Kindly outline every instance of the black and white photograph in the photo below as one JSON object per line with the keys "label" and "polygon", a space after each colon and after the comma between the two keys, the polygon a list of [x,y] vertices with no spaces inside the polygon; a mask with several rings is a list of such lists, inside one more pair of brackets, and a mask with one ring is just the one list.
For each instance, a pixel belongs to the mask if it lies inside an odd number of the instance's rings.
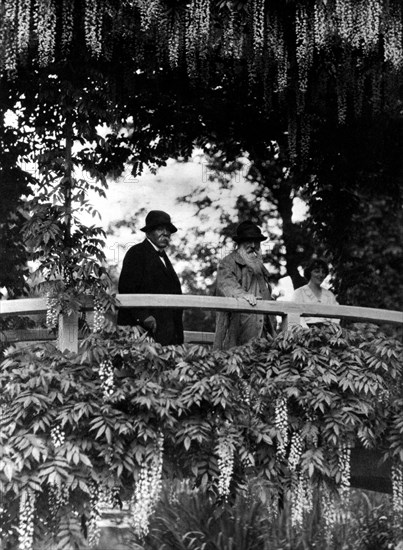
{"label": "black and white photograph", "polygon": [[0,550],[403,550],[403,0],[0,0]]}

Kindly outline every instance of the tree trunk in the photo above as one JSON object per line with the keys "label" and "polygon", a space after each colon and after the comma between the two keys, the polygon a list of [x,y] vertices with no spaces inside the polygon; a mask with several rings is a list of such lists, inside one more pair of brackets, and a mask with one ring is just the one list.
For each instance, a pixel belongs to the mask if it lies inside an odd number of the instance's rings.
{"label": "tree trunk", "polygon": [[299,259],[301,255],[298,249],[298,245],[300,229],[297,225],[292,222],[292,209],[293,205],[292,192],[292,183],[284,179],[278,187],[272,190],[273,195],[277,202],[278,210],[282,223],[283,240],[285,248],[285,256],[287,273],[291,278],[295,290],[306,283],[305,279],[301,276],[298,269],[299,265]]}
{"label": "tree trunk", "polygon": [[63,186],[64,192],[65,225],[64,236],[64,264],[63,268],[65,281],[68,285],[71,281],[71,261],[72,263],[71,252],[72,224],[72,191],[73,187],[72,162],[73,130],[71,117],[66,117],[65,130],[65,137],[66,141],[65,152],[65,170]]}

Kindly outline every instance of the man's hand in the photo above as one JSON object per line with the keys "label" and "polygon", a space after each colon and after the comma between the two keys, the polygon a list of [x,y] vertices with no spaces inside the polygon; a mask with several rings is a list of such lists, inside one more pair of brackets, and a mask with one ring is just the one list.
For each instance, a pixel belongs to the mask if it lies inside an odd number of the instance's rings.
{"label": "man's hand", "polygon": [[243,296],[242,296],[250,305],[255,306],[259,298],[256,297],[252,294],[247,294]]}
{"label": "man's hand", "polygon": [[148,316],[143,322],[143,326],[150,332],[154,334],[157,328],[157,326],[156,319],[152,316]]}

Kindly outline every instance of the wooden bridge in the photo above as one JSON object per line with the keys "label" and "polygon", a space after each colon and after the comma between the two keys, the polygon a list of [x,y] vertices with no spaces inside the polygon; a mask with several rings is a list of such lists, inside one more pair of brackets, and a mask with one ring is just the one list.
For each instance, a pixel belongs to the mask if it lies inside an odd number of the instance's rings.
{"label": "wooden bridge", "polygon": [[[334,306],[318,304],[305,304],[283,301],[259,301],[255,306],[251,306],[243,299],[193,295],[122,294],[116,296],[122,308],[139,307],[185,309],[192,309],[257,313],[265,313],[280,316],[282,320],[282,329],[285,330],[291,325],[300,323],[300,318],[305,316],[343,319],[354,322],[368,322],[378,324],[386,323],[401,326],[403,325],[403,313],[398,311],[352,306]],[[29,298],[24,299],[0,301],[0,316],[44,314],[47,310],[46,298]],[[78,314],[60,315],[58,334],[58,346],[62,351],[66,349],[74,352],[78,352]],[[26,329],[8,333],[8,342],[50,340],[55,339],[47,329]],[[185,331],[185,342],[212,344],[214,337],[214,333],[208,332]],[[93,310],[93,302],[89,297],[83,309],[87,311]]]}
{"label": "wooden bridge", "polygon": [[[283,330],[294,324],[298,325],[302,316],[334,318],[354,322],[367,322],[379,324],[403,325],[403,312],[362,307],[344,306],[333,306],[318,304],[304,304],[282,301],[260,301],[253,307],[242,299],[205,296],[177,295],[125,294],[117,296],[121,307],[193,309],[273,314],[281,317]],[[386,463],[379,465],[380,454],[373,450],[357,448],[352,451],[351,476],[351,484],[355,487],[386,492],[391,492],[390,466]],[[78,313],[68,315],[61,315],[59,321],[57,345],[61,351],[68,350],[77,353],[79,346]],[[44,314],[47,309],[46,298],[25,299],[0,301],[0,316]],[[3,334],[1,338],[11,344],[31,341],[54,340],[55,336],[46,329],[27,329]],[[185,331],[185,342],[212,344],[214,337],[214,333]],[[93,310],[93,301],[89,298],[83,309],[87,311]]]}

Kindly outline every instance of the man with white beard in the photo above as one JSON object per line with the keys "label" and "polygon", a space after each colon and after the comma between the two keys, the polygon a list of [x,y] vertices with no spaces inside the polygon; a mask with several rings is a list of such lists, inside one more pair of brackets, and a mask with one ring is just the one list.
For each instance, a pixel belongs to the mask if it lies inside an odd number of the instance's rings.
{"label": "man with white beard", "polygon": [[[216,295],[220,296],[241,298],[247,301],[252,306],[256,305],[257,300],[272,300],[269,282],[269,274],[263,264],[260,243],[266,239],[258,226],[251,221],[244,221],[239,224],[232,239],[237,243],[237,249],[222,259],[218,267],[216,286]],[[253,313],[217,312],[214,349],[225,349],[244,344],[256,337],[271,337],[275,335],[275,324],[271,316]]]}

